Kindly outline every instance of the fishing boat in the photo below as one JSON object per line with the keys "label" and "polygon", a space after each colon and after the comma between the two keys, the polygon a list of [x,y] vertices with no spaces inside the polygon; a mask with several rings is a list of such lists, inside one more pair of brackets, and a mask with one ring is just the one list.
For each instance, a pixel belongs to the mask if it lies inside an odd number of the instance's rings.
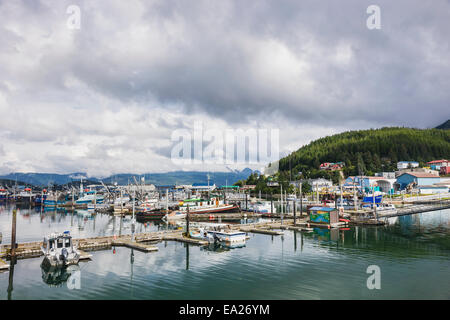
{"label": "fishing boat", "polygon": [[7,190],[2,187],[0,187],[0,201],[6,201],[8,197],[8,193]]}
{"label": "fishing boat", "polygon": [[137,220],[156,219],[161,219],[169,213],[169,212],[164,209],[155,208],[153,209],[148,209],[136,211],[136,218]]}
{"label": "fishing boat", "polygon": [[30,188],[25,188],[17,194],[15,198],[15,201],[19,203],[22,202],[26,203],[30,203],[34,201],[34,198],[36,195],[32,193],[32,189]]}
{"label": "fishing boat", "polygon": [[109,203],[91,203],[87,204],[87,210],[103,209],[107,209],[111,206],[110,205]]}
{"label": "fishing boat", "polygon": [[38,195],[40,194],[36,195],[35,199],[34,201],[35,205],[39,206],[44,205],[44,203],[47,197],[47,194]]}
{"label": "fishing boat", "polygon": [[208,199],[199,198],[187,199],[179,203],[179,211],[186,214],[189,207],[189,214],[199,214],[218,213],[233,212],[239,209],[239,206],[232,204],[225,204],[223,199],[217,197],[213,197],[208,200]]}
{"label": "fishing boat", "polygon": [[197,198],[187,199],[179,203],[179,209],[177,210],[170,211],[164,216],[164,220],[177,220],[185,218],[189,207],[189,214],[203,214],[220,213],[224,213],[233,212],[239,209],[239,206],[232,204],[225,204],[223,200],[218,198],[213,197],[208,200],[201,198]]}
{"label": "fishing boat", "polygon": [[96,203],[99,204],[103,203],[104,199],[103,195],[98,195],[93,191],[89,191],[83,196],[74,202],[78,205],[83,205],[92,204]]}
{"label": "fishing boat", "polygon": [[61,205],[65,204],[65,201],[62,201],[58,200],[58,196],[56,192],[52,192],[52,193],[47,194],[44,200],[44,206],[47,207],[56,207],[57,205]]}
{"label": "fishing boat", "polygon": [[75,246],[73,245],[72,238],[69,231],[65,231],[64,233],[53,233],[44,238],[43,245],[41,246],[41,250],[45,257],[42,263],[42,266],[49,267],[61,267],[79,263],[80,256]]}
{"label": "fishing boat", "polygon": [[139,211],[146,211],[156,209],[158,205],[158,199],[154,198],[150,198],[146,197],[144,201],[137,206],[136,210]]}

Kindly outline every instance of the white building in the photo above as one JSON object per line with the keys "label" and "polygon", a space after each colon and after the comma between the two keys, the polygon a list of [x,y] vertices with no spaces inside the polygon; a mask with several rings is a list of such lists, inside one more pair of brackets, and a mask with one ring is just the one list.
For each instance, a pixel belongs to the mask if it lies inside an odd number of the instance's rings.
{"label": "white building", "polygon": [[418,187],[420,194],[429,194],[448,193],[449,191],[449,187],[445,185],[433,184],[435,185],[421,186]]}
{"label": "white building", "polygon": [[397,178],[395,176],[395,172],[378,172],[380,173],[375,173],[376,178],[377,177],[380,177],[389,179],[393,179]]}
{"label": "white building", "polygon": [[397,163],[397,166],[398,170],[410,168],[415,168],[419,167],[419,163],[415,161],[401,161]]}
{"label": "white building", "polygon": [[318,188],[320,189],[325,188],[329,188],[333,186],[333,185],[332,181],[323,178],[319,178],[317,179],[309,179],[308,182],[312,187],[314,189]]}

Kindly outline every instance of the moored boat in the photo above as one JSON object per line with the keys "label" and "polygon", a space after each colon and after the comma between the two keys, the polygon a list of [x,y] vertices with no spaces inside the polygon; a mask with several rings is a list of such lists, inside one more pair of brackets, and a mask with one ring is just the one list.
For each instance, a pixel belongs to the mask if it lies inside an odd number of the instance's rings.
{"label": "moored boat", "polygon": [[8,197],[8,193],[7,190],[2,187],[0,187],[0,201],[6,201]]}
{"label": "moored boat", "polygon": [[74,202],[78,205],[82,205],[95,204],[93,203],[99,204],[103,203],[104,199],[105,198],[101,195],[96,194],[94,191],[90,191],[85,195],[83,196]]}
{"label": "moored boat", "polygon": [[78,264],[80,256],[78,252],[76,247],[73,245],[72,238],[69,231],[65,231],[64,233],[53,233],[46,237],[44,237],[43,245],[41,246],[41,250],[45,257],[42,263],[43,266],[52,267],[60,267],[67,266],[73,264]]}
{"label": "moored boat", "polygon": [[198,198],[183,200],[185,201],[180,202],[179,211],[182,213],[187,213],[188,209],[190,214],[199,214],[218,213],[233,212],[238,210],[239,206],[232,204],[228,204],[224,203],[223,199],[219,199],[218,197],[214,197],[209,199]]}
{"label": "moored boat", "polygon": [[151,209],[136,211],[136,218],[137,220],[154,219],[161,219],[169,213],[164,209],[160,209],[154,208],[155,209]]}
{"label": "moored boat", "polygon": [[200,228],[198,232],[190,231],[190,237],[196,239],[206,240],[210,242],[221,242],[233,244],[234,243],[245,243],[246,239],[246,234],[245,232],[226,230],[208,230]]}

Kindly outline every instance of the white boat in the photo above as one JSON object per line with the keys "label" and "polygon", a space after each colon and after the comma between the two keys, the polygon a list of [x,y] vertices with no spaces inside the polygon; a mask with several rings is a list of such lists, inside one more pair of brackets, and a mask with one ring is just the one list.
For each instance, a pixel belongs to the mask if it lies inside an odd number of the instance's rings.
{"label": "white boat", "polygon": [[41,250],[45,257],[42,263],[43,266],[52,267],[61,267],[79,263],[78,262],[80,257],[76,247],[73,245],[72,238],[69,231],[67,231],[63,233],[53,233],[46,237],[44,237],[43,245],[41,246]]}
{"label": "white boat", "polygon": [[186,218],[186,213],[185,213],[178,211],[173,211],[165,215],[162,219],[168,221],[184,219]]}
{"label": "white boat", "polygon": [[397,211],[396,207],[392,204],[390,204],[382,203],[376,207],[376,210],[377,214],[381,216],[386,215],[392,215],[397,213]]}
{"label": "white boat", "polygon": [[106,209],[110,207],[110,204],[106,203],[101,203],[93,204],[95,203],[91,203],[87,205],[87,209],[89,210],[102,209]]}
{"label": "white boat", "polygon": [[77,200],[76,199],[76,204],[80,205],[81,204],[91,204],[95,203],[99,204],[103,203],[104,199],[105,198],[101,195],[99,195],[95,194],[92,190],[85,195]]}
{"label": "white boat", "polygon": [[241,243],[246,241],[246,232],[235,231],[215,230],[207,230],[200,227],[198,232],[190,232],[190,237],[192,238],[206,240],[210,242],[216,242],[237,243]]}
{"label": "white boat", "polygon": [[384,217],[384,219],[385,223],[391,225],[396,224],[398,220],[398,216],[393,216],[395,217]]}
{"label": "white boat", "polygon": [[271,213],[272,209],[272,206],[270,202],[266,201],[267,202],[259,201],[255,203],[251,203],[248,205],[248,209],[247,211],[258,213]]}
{"label": "white boat", "polygon": [[158,199],[154,198],[150,198],[146,197],[146,199],[136,207],[136,210],[145,212],[160,208],[159,207],[158,204]]}
{"label": "white boat", "polygon": [[213,197],[209,199],[197,198],[187,199],[181,202],[180,203],[179,211],[186,214],[189,207],[189,214],[197,214],[218,213],[231,212],[240,208],[234,204],[225,204],[223,199],[219,199],[218,197]]}

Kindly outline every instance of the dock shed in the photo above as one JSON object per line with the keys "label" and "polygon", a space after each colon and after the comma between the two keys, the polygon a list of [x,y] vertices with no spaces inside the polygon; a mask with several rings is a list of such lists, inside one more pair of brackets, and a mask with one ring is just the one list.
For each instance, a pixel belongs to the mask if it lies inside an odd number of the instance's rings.
{"label": "dock shed", "polygon": [[309,218],[310,222],[315,223],[319,223],[328,224],[326,225],[334,224],[339,222],[339,214],[337,210],[335,208],[327,207],[315,206],[317,207],[313,207],[309,208]]}

